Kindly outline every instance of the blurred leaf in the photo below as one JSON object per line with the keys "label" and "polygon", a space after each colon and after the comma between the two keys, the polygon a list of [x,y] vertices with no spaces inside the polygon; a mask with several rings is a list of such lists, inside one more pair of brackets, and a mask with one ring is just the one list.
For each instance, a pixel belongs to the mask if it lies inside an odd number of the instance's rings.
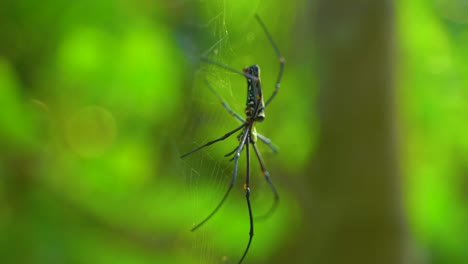
{"label": "blurred leaf", "polygon": [[28,106],[25,101],[24,95],[21,94],[21,90],[12,70],[7,62],[0,58],[0,105],[2,106],[0,109],[0,144],[4,147],[12,148],[30,146],[35,144],[37,139],[34,120],[33,116],[30,112]]}

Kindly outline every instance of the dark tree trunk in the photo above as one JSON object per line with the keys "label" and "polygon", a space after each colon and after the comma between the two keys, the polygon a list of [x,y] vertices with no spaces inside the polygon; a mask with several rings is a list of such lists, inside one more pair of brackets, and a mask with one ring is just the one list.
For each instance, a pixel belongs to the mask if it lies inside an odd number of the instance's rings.
{"label": "dark tree trunk", "polygon": [[310,229],[303,241],[311,241],[302,245],[305,254],[300,263],[337,264],[387,264],[404,263],[404,227],[399,188],[399,168],[396,156],[396,140],[394,123],[394,88],[392,62],[394,39],[393,25],[394,17],[392,1],[380,0],[345,1],[333,0],[318,0],[314,21],[315,25],[314,32],[318,47],[317,74],[319,81],[319,96],[320,136],[318,149],[310,169],[309,182],[308,212]]}

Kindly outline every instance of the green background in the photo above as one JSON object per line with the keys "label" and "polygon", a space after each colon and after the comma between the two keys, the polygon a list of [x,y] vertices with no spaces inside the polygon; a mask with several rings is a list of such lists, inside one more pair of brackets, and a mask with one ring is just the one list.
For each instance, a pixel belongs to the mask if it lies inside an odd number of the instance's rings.
{"label": "green background", "polygon": [[[323,62],[316,57],[315,42],[321,34],[310,34],[319,1],[115,1],[61,1],[8,0],[0,2],[0,263],[236,263],[244,250],[248,237],[248,216],[242,187],[246,165],[242,156],[235,190],[216,216],[195,232],[190,232],[191,227],[207,216],[220,200],[231,178],[232,164],[224,157],[237,143],[235,136],[183,159],[179,155],[238,126],[238,122],[228,115],[203,82],[206,77],[235,111],[243,115],[246,87],[243,77],[197,60],[202,54],[238,69],[256,63],[261,66],[264,93],[268,96],[273,90],[279,61],[254,15],[259,13],[287,61],[279,94],[267,108],[265,121],[257,125],[259,132],[271,138],[279,148],[278,155],[259,142],[260,149],[281,197],[280,207],[271,218],[255,223],[255,237],[245,263],[307,263],[307,252],[298,253],[287,245],[308,244],[303,230],[314,230],[312,201],[305,198],[310,191],[305,183],[319,142],[318,82]],[[399,196],[409,239],[405,246],[415,263],[468,263],[468,197],[468,7],[465,0],[425,1],[386,1],[393,6],[394,49],[392,69],[398,168],[402,176]],[[255,214],[268,210],[272,193],[262,178],[256,160],[252,158],[252,201]],[[354,29],[343,27],[343,35]]]}

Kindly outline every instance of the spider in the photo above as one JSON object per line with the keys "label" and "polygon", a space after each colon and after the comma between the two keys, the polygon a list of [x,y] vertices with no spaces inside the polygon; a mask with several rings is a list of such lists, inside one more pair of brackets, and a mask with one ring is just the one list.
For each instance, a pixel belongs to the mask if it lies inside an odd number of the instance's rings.
{"label": "spider", "polygon": [[244,187],[248,210],[250,226],[248,243],[240,260],[239,264],[243,261],[247,254],[251,244],[254,233],[254,223],[250,199],[250,146],[252,146],[259,162],[262,174],[268,183],[274,195],[274,201],[272,206],[262,218],[269,216],[277,207],[279,200],[279,196],[277,190],[272,181],[269,173],[266,168],[265,164],[256,144],[258,138],[271,148],[274,152],[278,152],[271,140],[256,131],[254,123],[263,121],[265,118],[265,109],[270,103],[276,95],[280,87],[280,83],[283,73],[285,61],[267,29],[265,25],[258,15],[254,16],[262,28],[276,54],[279,61],[279,70],[274,91],[264,104],[261,81],[260,78],[260,67],[256,65],[249,66],[240,71],[215,61],[203,56],[200,58],[204,61],[226,69],[232,72],[243,75],[247,80],[247,96],[245,112],[245,119],[231,109],[228,105],[215,90],[209,82],[205,80],[207,85],[227,111],[230,114],[242,122],[240,126],[220,137],[204,144],[182,155],[181,159],[205,147],[226,139],[236,132],[241,131],[238,136],[239,144],[234,150],[225,155],[227,157],[233,156],[234,167],[231,181],[227,190],[221,201],[211,213],[201,222],[190,230],[195,231],[211,218],[218,211],[225,201],[233,187],[238,175],[238,162],[240,155],[245,147],[246,153],[246,174]]}

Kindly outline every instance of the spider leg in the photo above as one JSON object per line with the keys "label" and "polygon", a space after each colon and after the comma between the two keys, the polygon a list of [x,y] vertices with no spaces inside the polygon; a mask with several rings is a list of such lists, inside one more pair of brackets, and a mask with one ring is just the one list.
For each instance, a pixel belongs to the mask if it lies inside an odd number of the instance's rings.
{"label": "spider leg", "polygon": [[243,260],[247,254],[251,244],[254,233],[254,226],[253,217],[250,199],[250,185],[249,187],[250,181],[250,150],[249,146],[251,141],[250,140],[250,134],[246,139],[246,171],[246,177],[244,187],[245,191],[245,195],[248,207],[249,217],[250,227],[249,236],[249,240],[246,248],[238,264],[242,263]]}
{"label": "spider leg", "polygon": [[234,73],[236,73],[244,76],[248,78],[256,81],[260,79],[259,78],[250,74],[244,72],[231,67],[221,63],[213,60],[208,57],[204,56],[201,56],[200,58],[201,60],[212,64],[225,69]]}
{"label": "spider leg", "polygon": [[205,147],[215,143],[219,141],[221,141],[227,138],[233,134],[246,126],[246,123],[243,123],[242,125],[231,131],[227,133],[223,136],[214,140],[210,141],[203,145],[188,152],[180,156],[180,158],[183,158]]}
{"label": "spider leg", "polygon": [[244,131],[244,135],[237,149],[234,159],[234,167],[232,179],[230,184],[224,196],[220,202],[212,212],[202,221],[190,230],[193,232],[201,226],[211,218],[220,208],[223,204],[227,198],[235,183],[237,177],[238,165],[238,161],[241,153],[246,142],[247,136],[248,136],[250,131],[249,132],[250,126],[246,126]]}
{"label": "spider leg", "polygon": [[230,114],[242,122],[245,122],[245,119],[243,118],[238,114],[232,110],[225,100],[223,100],[221,96],[217,93],[213,86],[205,79],[205,82],[209,88],[214,94],[217,98],[218,100],[223,106],[227,111]]}
{"label": "spider leg", "polygon": [[237,145],[235,149],[234,147],[234,150],[224,155],[226,157],[228,157],[235,153],[236,149],[237,151]]}
{"label": "spider leg", "polygon": [[259,151],[255,143],[255,142],[252,141],[252,145],[259,161],[262,173],[265,177],[265,178],[269,185],[274,195],[274,200],[273,204],[269,210],[263,215],[259,217],[256,218],[259,219],[264,219],[268,217],[274,212],[278,205],[279,201],[279,195],[276,188],[273,183],[270,176],[269,172],[267,170],[263,160]]}
{"label": "spider leg", "polygon": [[273,40],[272,36],[271,35],[267,29],[265,25],[258,15],[259,14],[255,14],[255,17],[261,26],[265,33],[270,43],[274,49],[278,59],[280,67],[275,86],[275,89],[273,93],[265,103],[265,107],[267,107],[274,97],[275,97],[279,90],[282,77],[284,69],[285,60],[282,56],[279,49]]}
{"label": "spider leg", "polygon": [[278,153],[278,149],[273,143],[270,139],[261,134],[257,132],[257,137],[268,146],[271,148],[274,153]]}

